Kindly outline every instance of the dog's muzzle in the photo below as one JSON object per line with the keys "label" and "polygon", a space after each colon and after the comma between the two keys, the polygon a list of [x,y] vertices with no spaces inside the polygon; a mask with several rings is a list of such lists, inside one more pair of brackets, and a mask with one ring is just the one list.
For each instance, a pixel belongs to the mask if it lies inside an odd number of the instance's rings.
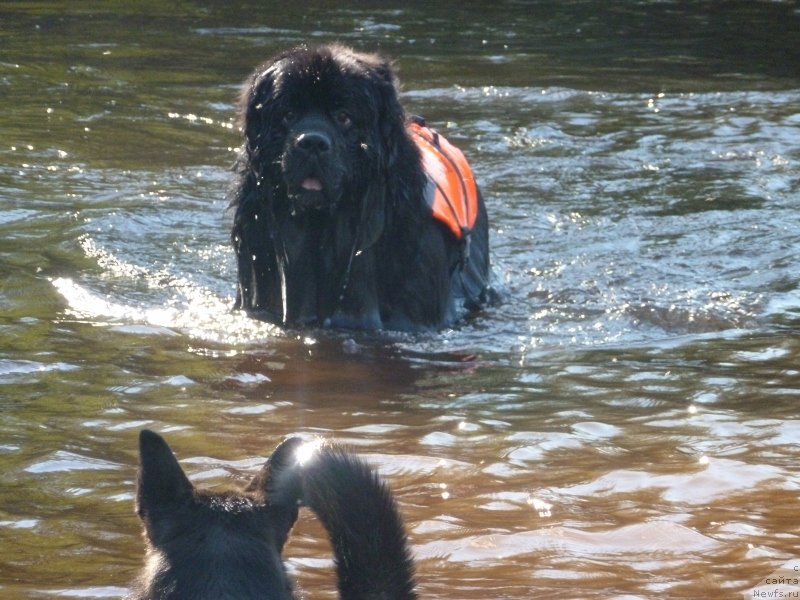
{"label": "dog's muzzle", "polygon": [[283,161],[283,167],[289,195],[292,201],[292,209],[295,214],[301,214],[309,212],[329,212],[333,210],[338,193],[338,178],[334,175],[337,171],[334,165],[336,158],[333,151],[334,144],[330,135],[322,127],[312,129],[304,129],[292,136]]}

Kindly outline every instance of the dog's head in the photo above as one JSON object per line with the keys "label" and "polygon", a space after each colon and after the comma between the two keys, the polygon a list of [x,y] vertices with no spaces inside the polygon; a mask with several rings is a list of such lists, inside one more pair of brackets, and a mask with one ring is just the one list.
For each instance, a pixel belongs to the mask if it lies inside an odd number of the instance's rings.
{"label": "dog's head", "polygon": [[340,202],[363,195],[363,187],[391,169],[396,154],[395,141],[404,138],[404,115],[397,97],[396,80],[389,63],[374,55],[357,53],[340,45],[313,49],[303,48],[288,51],[261,66],[245,83],[240,106],[241,125],[245,138],[245,161],[260,185],[270,186],[279,192],[274,196],[289,199],[291,214],[331,213]]}
{"label": "dog's head", "polygon": [[220,493],[197,490],[189,481],[166,442],[158,434],[145,430],[140,433],[140,464],[137,483],[136,507],[143,524],[148,549],[146,565],[134,587],[132,598],[136,600],[194,598],[261,598],[271,600],[291,600],[292,586],[283,566],[281,552],[298,514],[298,501],[301,494],[295,453],[302,441],[294,437],[280,444],[269,460],[243,491]]}

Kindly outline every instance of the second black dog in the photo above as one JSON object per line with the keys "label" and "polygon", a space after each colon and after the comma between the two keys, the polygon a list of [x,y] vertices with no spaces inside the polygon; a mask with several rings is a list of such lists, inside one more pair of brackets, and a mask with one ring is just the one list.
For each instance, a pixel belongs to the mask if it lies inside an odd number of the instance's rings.
{"label": "second black dog", "polygon": [[317,514],[330,535],[335,557],[340,595],[343,600],[409,600],[415,598],[413,567],[401,518],[389,490],[372,469],[355,456],[334,447],[324,446],[301,463],[296,452],[303,442],[295,437],[282,443],[243,491],[220,493],[197,490],[187,478],[164,439],[146,429],[140,433],[140,461],[136,499],[137,511],[143,522],[147,549],[146,563],[134,585],[128,600],[293,600],[293,586],[280,555],[298,514],[298,504],[306,504]]}

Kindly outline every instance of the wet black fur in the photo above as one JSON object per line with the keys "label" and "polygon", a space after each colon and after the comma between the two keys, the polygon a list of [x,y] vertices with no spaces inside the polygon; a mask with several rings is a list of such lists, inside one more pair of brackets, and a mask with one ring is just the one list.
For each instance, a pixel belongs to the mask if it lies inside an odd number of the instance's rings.
{"label": "wet black fur", "polygon": [[158,434],[145,430],[140,433],[140,459],[136,500],[137,512],[143,522],[147,551],[145,565],[133,586],[128,600],[293,600],[292,583],[284,568],[281,552],[298,514],[298,505],[308,505],[320,519],[329,533],[334,550],[341,599],[347,600],[414,600],[413,566],[403,525],[390,491],[372,469],[355,456],[335,447],[325,446],[301,464],[295,453],[301,442],[297,437],[284,441],[243,491],[220,493],[197,490],[190,483],[165,441]]}
{"label": "wet black fur", "polygon": [[408,546],[404,525],[390,491],[373,470],[356,456],[336,447],[322,447],[317,459],[310,461],[304,470],[303,483],[303,502],[313,510],[327,530],[334,550],[340,597],[346,599],[376,599],[395,600],[416,598],[414,591],[413,561]]}
{"label": "wet black fur", "polygon": [[279,447],[246,489],[238,492],[214,493],[195,489],[186,476],[165,441],[155,433],[145,430],[140,433],[140,464],[137,482],[136,508],[143,523],[147,548],[146,563],[132,589],[130,600],[233,600],[240,599],[289,600],[293,598],[291,582],[284,568],[281,552],[298,514],[297,499],[300,494],[293,449],[301,442],[296,439],[286,441]]}
{"label": "wet black fur", "polygon": [[[263,64],[244,84],[239,111],[244,137],[231,204],[235,209],[232,238],[237,257],[238,283],[236,306],[256,317],[284,325],[408,330],[435,329],[450,323],[486,300],[489,275],[488,221],[482,197],[477,222],[472,233],[469,262],[462,268],[460,242],[440,223],[434,220],[423,196],[425,181],[417,148],[406,131],[406,115],[398,100],[397,81],[389,63],[375,55],[361,54],[340,45],[312,49],[302,48],[288,51]],[[310,178],[322,184],[322,190],[304,189],[303,182]]]}

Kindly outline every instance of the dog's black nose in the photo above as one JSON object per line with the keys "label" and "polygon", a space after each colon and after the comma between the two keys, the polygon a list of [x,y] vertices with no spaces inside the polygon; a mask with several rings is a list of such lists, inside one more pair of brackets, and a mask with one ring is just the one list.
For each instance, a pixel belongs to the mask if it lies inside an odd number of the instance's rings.
{"label": "dog's black nose", "polygon": [[331,139],[326,134],[319,132],[310,132],[299,135],[296,140],[297,147],[306,151],[321,154],[330,151],[331,147]]}

